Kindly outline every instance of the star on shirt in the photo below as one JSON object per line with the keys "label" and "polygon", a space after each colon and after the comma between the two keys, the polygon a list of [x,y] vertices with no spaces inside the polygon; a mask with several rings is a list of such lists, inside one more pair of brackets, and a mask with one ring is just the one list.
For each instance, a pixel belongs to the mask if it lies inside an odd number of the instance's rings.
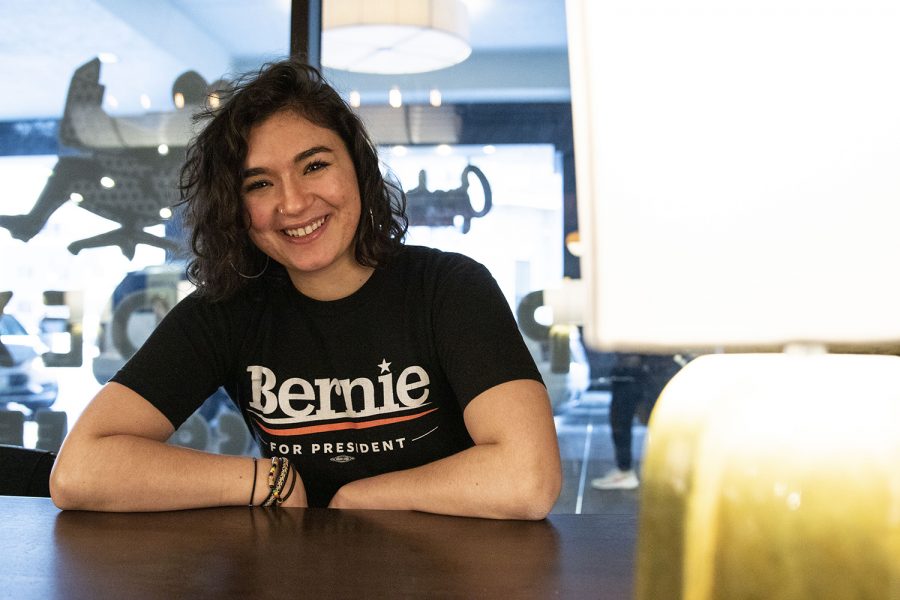
{"label": "star on shirt", "polygon": [[381,363],[378,366],[380,367],[381,371],[382,374],[390,371],[390,367],[391,363],[386,361],[387,360],[383,358]]}

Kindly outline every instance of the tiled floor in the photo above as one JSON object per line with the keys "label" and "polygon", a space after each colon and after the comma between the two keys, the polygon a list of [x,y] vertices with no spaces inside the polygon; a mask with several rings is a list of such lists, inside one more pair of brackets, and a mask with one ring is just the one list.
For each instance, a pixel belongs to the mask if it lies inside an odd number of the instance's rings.
{"label": "tiled floor", "polygon": [[[562,461],[564,481],[561,493],[553,512],[575,514],[613,512],[637,513],[640,489],[630,490],[595,490],[589,485],[592,479],[603,475],[615,465],[608,416],[608,411],[611,394],[602,392],[588,392],[579,400],[560,407],[555,417]],[[639,473],[645,432],[645,427],[636,424],[634,428],[633,453],[635,461],[635,468]]]}

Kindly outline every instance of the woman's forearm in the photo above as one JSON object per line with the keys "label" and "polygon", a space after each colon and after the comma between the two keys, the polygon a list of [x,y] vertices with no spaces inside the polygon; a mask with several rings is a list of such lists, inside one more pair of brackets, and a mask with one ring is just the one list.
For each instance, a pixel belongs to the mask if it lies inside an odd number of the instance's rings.
{"label": "woman's forearm", "polygon": [[[270,467],[269,460],[213,454],[167,444],[174,430],[168,419],[150,403],[128,388],[117,384],[107,384],[89,404],[64,441],[51,474],[50,487],[52,500],[59,508],[106,511],[155,511],[222,506],[247,505],[251,500],[258,505],[264,501],[269,492],[267,475]],[[298,478],[293,494],[284,506],[306,506],[306,495],[302,480]]]}
{"label": "woman's forearm", "polygon": [[251,458],[211,454],[130,435],[110,435],[79,443],[80,447],[61,452],[51,476],[50,486],[52,499],[60,508],[108,511],[155,511],[249,504],[255,466],[256,471],[255,502],[260,503],[269,490],[266,481],[268,466],[263,461],[256,465]]}
{"label": "woman's forearm", "polygon": [[412,469],[388,473],[352,482],[342,487],[335,496],[331,504],[332,508],[357,508],[414,510],[443,514],[502,519],[543,519],[551,510],[559,494],[561,476],[558,454],[552,454],[539,461],[534,457],[516,458],[510,450],[493,444],[484,444],[475,446],[452,456]]}
{"label": "woman's forearm", "polygon": [[407,509],[454,515],[506,519],[542,519],[549,513],[558,497],[562,480],[559,450],[549,399],[542,384],[531,380],[517,380],[493,387],[473,399],[464,410],[464,419],[475,446],[437,461],[411,469],[389,473],[349,483],[338,491],[330,506],[338,508]]}

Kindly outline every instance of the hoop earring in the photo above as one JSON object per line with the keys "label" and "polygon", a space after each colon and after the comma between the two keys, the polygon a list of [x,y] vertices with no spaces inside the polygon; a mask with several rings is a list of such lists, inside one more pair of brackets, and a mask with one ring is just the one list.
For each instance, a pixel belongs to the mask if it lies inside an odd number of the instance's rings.
{"label": "hoop earring", "polygon": [[269,265],[270,257],[266,254],[266,261],[264,266],[260,272],[255,275],[248,276],[240,272],[234,265],[230,260],[229,263],[233,270],[241,277],[245,279],[255,279],[263,275],[267,269]]}

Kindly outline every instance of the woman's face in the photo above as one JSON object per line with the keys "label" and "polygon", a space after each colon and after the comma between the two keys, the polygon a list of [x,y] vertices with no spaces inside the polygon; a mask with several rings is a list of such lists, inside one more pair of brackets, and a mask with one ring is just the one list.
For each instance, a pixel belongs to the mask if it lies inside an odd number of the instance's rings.
{"label": "woman's face", "polygon": [[290,111],[281,111],[250,129],[248,148],[243,174],[242,197],[248,220],[250,238],[258,248],[285,267],[296,287],[307,294],[326,287],[337,297],[351,293],[360,286],[359,277],[369,271],[357,263],[354,254],[354,239],[361,212],[361,200],[354,164],[343,141],[334,131],[318,126]]}

